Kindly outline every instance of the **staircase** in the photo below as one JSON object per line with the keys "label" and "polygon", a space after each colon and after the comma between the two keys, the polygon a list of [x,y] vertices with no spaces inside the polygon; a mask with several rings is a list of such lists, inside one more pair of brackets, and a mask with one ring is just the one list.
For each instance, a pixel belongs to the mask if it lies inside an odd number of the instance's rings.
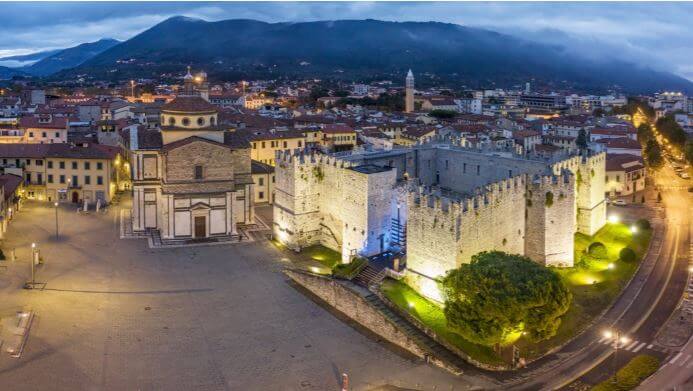
{"label": "staircase", "polygon": [[[352,281],[353,282],[363,287],[368,288],[378,279],[381,271],[378,270],[371,265],[367,264],[361,271]],[[382,277],[379,279],[382,280]]]}
{"label": "staircase", "polygon": [[403,249],[406,248],[406,225],[402,224],[401,220],[393,218],[391,221],[391,239],[392,243],[398,246]]}
{"label": "staircase", "polygon": [[461,375],[465,370],[469,373],[479,373],[478,370],[453,353],[448,350],[394,311],[388,307],[376,294],[370,294],[364,297],[370,304],[391,321],[403,332],[413,340],[418,345],[431,353],[435,357],[444,362],[451,367],[457,370],[457,375]]}

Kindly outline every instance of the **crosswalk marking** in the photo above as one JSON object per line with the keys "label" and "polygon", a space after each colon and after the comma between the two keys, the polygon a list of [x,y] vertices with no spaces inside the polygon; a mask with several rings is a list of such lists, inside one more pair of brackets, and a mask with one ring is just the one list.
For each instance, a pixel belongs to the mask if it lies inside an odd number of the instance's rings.
{"label": "crosswalk marking", "polygon": [[642,349],[646,344],[647,343],[643,342],[639,345],[634,349],[633,348],[633,353],[636,353]]}
{"label": "crosswalk marking", "polygon": [[653,344],[649,344],[647,347],[647,349],[650,349],[651,350],[653,346]]}
{"label": "crosswalk marking", "polygon": [[[639,341],[635,341],[633,342],[629,345],[626,347],[625,348],[625,350],[630,351],[633,347],[639,343]],[[625,346],[625,344],[623,345]]]}
{"label": "crosswalk marking", "polygon": [[603,336],[598,342],[598,343],[602,343],[610,338],[606,336]]}
{"label": "crosswalk marking", "polygon": [[669,363],[674,364],[682,355],[682,353],[678,353],[671,361],[670,359]]}

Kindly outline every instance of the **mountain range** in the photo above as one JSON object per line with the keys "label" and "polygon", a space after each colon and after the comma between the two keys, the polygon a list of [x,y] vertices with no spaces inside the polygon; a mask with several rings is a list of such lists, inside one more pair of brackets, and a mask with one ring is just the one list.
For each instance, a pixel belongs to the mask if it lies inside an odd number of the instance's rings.
{"label": "mountain range", "polygon": [[[188,65],[204,70],[213,78],[228,80],[247,78],[306,77],[352,80],[401,79],[410,67],[414,70],[419,85],[453,82],[475,88],[504,87],[531,82],[554,89],[569,87],[595,92],[616,89],[633,93],[648,93],[665,89],[693,92],[693,83],[674,74],[652,69],[620,59],[586,59],[566,46],[543,44],[487,30],[437,22],[390,22],[374,20],[350,20],[286,23],[272,23],[240,19],[211,22],[185,17],[172,17],[121,43],[112,45],[71,68],[56,73],[53,78],[70,78],[80,74],[111,80],[124,80],[134,77],[155,78],[168,73],[179,74]],[[57,53],[32,65],[29,73],[48,74],[40,64],[62,54]]]}
{"label": "mountain range", "polygon": [[15,75],[23,75],[46,76],[51,75],[61,70],[73,68],[81,64],[85,61],[118,44],[120,41],[112,39],[102,39],[95,42],[85,43],[69,48],[37,52],[26,55],[14,56],[0,58],[0,64],[8,63],[10,64],[14,63],[21,66],[10,68],[12,71],[0,71],[0,76],[7,73],[11,77]]}

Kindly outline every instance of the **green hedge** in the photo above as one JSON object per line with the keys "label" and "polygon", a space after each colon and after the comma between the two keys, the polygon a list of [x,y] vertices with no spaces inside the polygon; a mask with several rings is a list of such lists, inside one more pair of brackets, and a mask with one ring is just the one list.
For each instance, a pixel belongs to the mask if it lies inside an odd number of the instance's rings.
{"label": "green hedge", "polygon": [[629,247],[625,247],[619,251],[619,258],[620,260],[628,263],[633,262],[635,261],[637,257],[635,251]]}
{"label": "green hedge", "polygon": [[336,277],[350,280],[354,278],[368,263],[367,259],[362,257],[358,257],[353,259],[350,263],[344,264],[337,264],[332,270],[333,275]]}
{"label": "green hedge", "polygon": [[618,383],[614,383],[614,378],[612,377],[600,383],[591,389],[593,391],[625,391],[634,389],[645,379],[658,370],[660,364],[660,360],[653,356],[642,354],[635,357],[627,364],[617,372]]}
{"label": "green hedge", "polygon": [[606,247],[603,243],[599,242],[594,242],[589,245],[588,250],[588,254],[589,254],[597,258],[605,258],[608,256]]}

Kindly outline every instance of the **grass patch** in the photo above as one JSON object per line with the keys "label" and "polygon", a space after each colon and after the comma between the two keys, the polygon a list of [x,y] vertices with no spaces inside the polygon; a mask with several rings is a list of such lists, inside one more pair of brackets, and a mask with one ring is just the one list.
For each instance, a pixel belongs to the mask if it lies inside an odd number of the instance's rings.
{"label": "grass patch", "polygon": [[495,365],[504,364],[498,355],[489,347],[472,343],[447,328],[447,322],[442,307],[435,303],[424,298],[403,282],[387,279],[381,284],[381,290],[387,298],[401,309],[409,313],[450,344],[467,353],[470,357],[483,363]]}
{"label": "grass patch", "polygon": [[302,249],[301,253],[310,258],[322,264],[328,268],[333,269],[337,264],[341,262],[341,254],[333,250],[328,248],[321,245],[314,245],[309,247]]}
{"label": "grass patch", "polygon": [[613,376],[590,389],[593,391],[622,391],[635,389],[642,381],[654,373],[659,368],[660,362],[658,358],[649,355],[641,354],[630,360],[624,367],[617,371],[616,379],[619,381],[615,384]]}
{"label": "grass patch", "polygon": [[[622,224],[608,224],[592,237],[578,233],[575,237],[575,268],[554,268],[563,279],[573,295],[573,303],[563,318],[556,335],[548,340],[533,344],[521,338],[517,343],[523,357],[534,358],[543,355],[549,350],[568,341],[583,329],[597,316],[610,305],[625,286],[637,269],[639,263],[647,248],[652,233],[650,229],[639,229],[637,233],[632,233],[629,226]],[[593,242],[602,242],[606,248],[606,253],[599,257],[588,254],[587,250]],[[619,260],[620,251],[627,246],[636,253],[636,261],[626,262]]]}
{"label": "grass patch", "polygon": [[332,274],[336,277],[351,280],[368,264],[368,259],[360,257],[355,257],[350,263],[346,264],[338,263],[332,270]]}

